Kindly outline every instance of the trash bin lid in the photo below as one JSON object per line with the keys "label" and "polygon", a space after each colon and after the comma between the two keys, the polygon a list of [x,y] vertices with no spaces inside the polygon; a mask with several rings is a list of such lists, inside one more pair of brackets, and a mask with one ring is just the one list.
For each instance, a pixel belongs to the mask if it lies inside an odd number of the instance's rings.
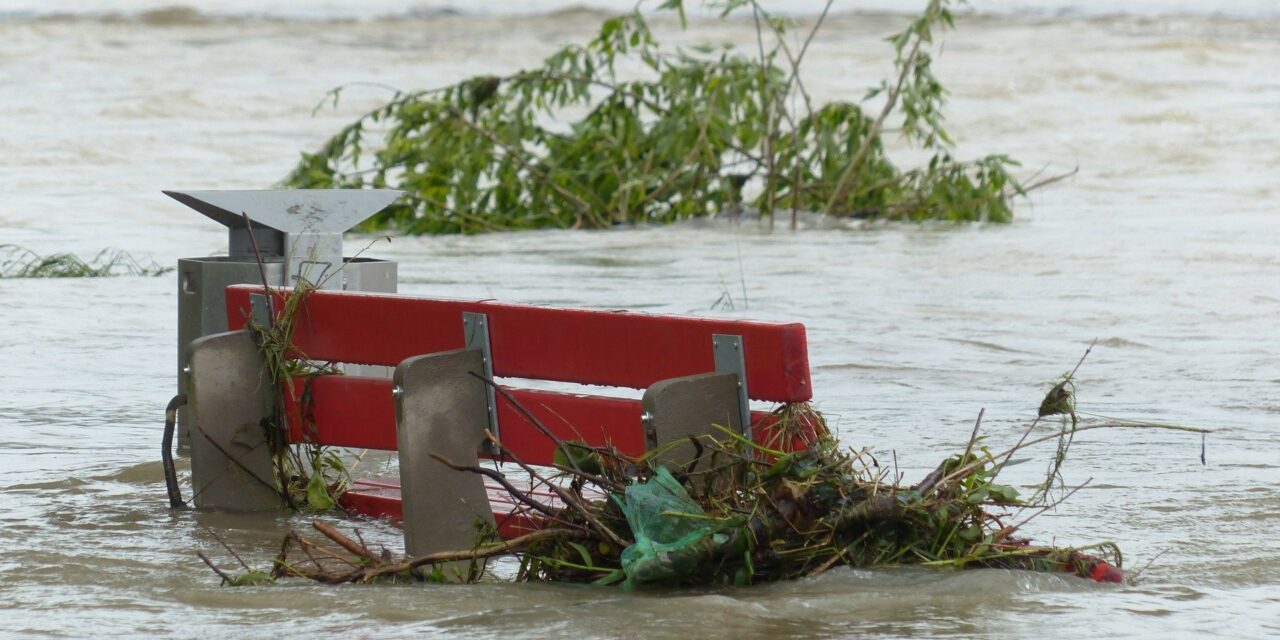
{"label": "trash bin lid", "polygon": [[255,225],[261,225],[286,233],[342,233],[382,210],[403,195],[404,191],[387,189],[295,189],[291,190],[240,190],[162,191],[167,195],[229,228],[244,228],[242,214],[246,214]]}

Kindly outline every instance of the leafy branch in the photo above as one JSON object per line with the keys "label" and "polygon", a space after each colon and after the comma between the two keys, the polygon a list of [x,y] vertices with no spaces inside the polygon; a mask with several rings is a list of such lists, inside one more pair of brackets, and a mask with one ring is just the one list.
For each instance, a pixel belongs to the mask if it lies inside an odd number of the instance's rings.
{"label": "leafy branch", "polygon": [[[820,211],[835,217],[1010,221],[1012,198],[1026,193],[1008,171],[1018,163],[1001,154],[970,161],[955,160],[943,120],[946,92],[931,70],[934,36],[954,26],[950,0],[933,0],[906,28],[888,39],[895,51],[895,77],[866,95],[885,99],[875,119],[854,102],[813,103],[799,70],[831,4],[798,44],[788,42],[793,24],[767,12],[754,0],[731,0],[718,4],[724,15],[749,10],[758,32],[750,55],[730,47],[662,48],[640,11],[606,20],[590,42],[562,47],[536,67],[504,76],[479,76],[445,87],[395,94],[387,104],[363,115],[303,158],[282,183],[295,188],[399,188],[409,192],[405,200],[365,223],[367,228],[394,227],[409,233],[463,233],[548,227],[601,228],[618,224],[661,223],[751,209],[770,219],[781,205],[796,210]],[[935,151],[927,166],[902,171],[886,157],[882,136],[894,115],[901,117],[900,132],[908,141]],[[682,0],[667,0],[658,10],[675,12],[685,24]],[[339,86],[320,104],[337,104],[343,88]]]}

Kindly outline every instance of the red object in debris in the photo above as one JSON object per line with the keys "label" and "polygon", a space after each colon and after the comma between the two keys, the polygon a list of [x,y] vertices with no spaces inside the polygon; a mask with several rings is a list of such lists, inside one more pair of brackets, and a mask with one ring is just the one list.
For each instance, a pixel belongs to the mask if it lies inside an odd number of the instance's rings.
{"label": "red object in debris", "polygon": [[[398,478],[377,478],[353,481],[353,487],[340,498],[341,506],[351,512],[370,517],[385,518],[397,521],[402,520],[402,503]],[[515,501],[505,489],[496,484],[486,484],[498,534],[508,539],[524,535],[542,527],[542,520],[528,514],[527,510],[518,509]],[[536,490],[528,492],[543,503],[553,507],[561,505],[558,497],[546,490]]]}
{"label": "red object in debris", "polygon": [[402,520],[402,502],[398,477],[355,480],[348,491],[342,494],[339,500],[342,507],[350,512],[374,518],[384,518],[398,521]]}
{"label": "red object in debris", "polygon": [[1088,575],[1091,579],[1097,582],[1112,583],[1123,583],[1124,579],[1124,574],[1123,570],[1103,560],[1098,560]]}

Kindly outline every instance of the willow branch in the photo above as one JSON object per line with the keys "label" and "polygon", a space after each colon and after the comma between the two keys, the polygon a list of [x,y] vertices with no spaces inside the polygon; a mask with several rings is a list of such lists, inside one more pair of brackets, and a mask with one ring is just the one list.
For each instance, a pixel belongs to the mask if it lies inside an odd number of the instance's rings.
{"label": "willow branch", "polygon": [[831,214],[838,203],[846,199],[857,183],[857,172],[861,167],[874,141],[878,140],[885,121],[897,105],[899,95],[919,55],[924,39],[917,34],[911,52],[904,61],[897,82],[886,96],[885,105],[837,182],[837,187],[825,206],[825,212]]}

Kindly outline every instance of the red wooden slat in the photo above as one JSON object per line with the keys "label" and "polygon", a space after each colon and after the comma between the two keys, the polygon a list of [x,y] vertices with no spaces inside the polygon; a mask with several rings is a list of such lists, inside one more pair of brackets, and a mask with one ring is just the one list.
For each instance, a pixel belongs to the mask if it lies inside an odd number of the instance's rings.
{"label": "red wooden slat", "polygon": [[[284,393],[284,408],[291,442],[320,444],[365,449],[397,450],[395,411],[391,381],[383,378],[332,375],[293,380],[293,391]],[[299,413],[304,407],[306,411],[305,417]]]}
{"label": "red wooden slat", "polygon": [[339,502],[342,507],[353,513],[374,518],[385,518],[399,522],[403,519],[402,510],[402,501],[398,481],[394,487],[374,486],[361,481],[355,481],[349,490],[340,497]]}
{"label": "red wooden slat", "polygon": [[[295,343],[306,357],[318,360],[394,366],[411,356],[463,348],[462,312],[487,313],[495,375],[643,389],[663,379],[714,371],[710,337],[713,333],[738,334],[743,338],[749,395],[753,398],[778,402],[806,401],[812,397],[804,325],[768,323],[591,310],[562,309],[500,303],[441,300],[400,295],[318,290],[311,295],[296,321]],[[227,310],[230,329],[243,328],[249,307],[248,295],[262,288],[249,285],[236,285],[227,288]]]}
{"label": "red wooden slat", "polygon": [[[351,489],[340,498],[340,505],[352,513],[369,517],[384,518],[398,522],[402,520],[402,503],[398,479],[392,479],[391,483],[377,480],[356,480]],[[500,486],[487,485],[492,509],[499,536],[508,540],[541,528],[541,520],[517,509],[516,505]]]}
{"label": "red wooden slat", "polygon": [[[294,393],[285,393],[285,414],[290,425],[290,441],[356,448],[397,450],[397,442],[392,383],[389,379],[334,375],[294,381]],[[640,402],[626,399],[510,388],[503,387],[550,431],[564,440],[578,440],[594,446],[611,444],[627,455],[640,455],[645,449]],[[555,445],[507,400],[498,397],[501,442],[530,464],[551,465]],[[299,414],[305,406],[306,416]]]}
{"label": "red wooden slat", "polygon": [[[642,408],[639,401],[629,399],[517,389],[510,389],[511,394],[550,431],[563,441],[580,441],[592,446],[612,445],[625,455],[640,456],[647,449],[641,420]],[[500,427],[500,438],[504,445],[529,464],[552,465],[555,445],[509,402],[499,396],[498,401],[498,423]]]}
{"label": "red wooden slat", "polygon": [[[290,441],[366,449],[397,450],[397,444],[392,382],[383,378],[335,375],[295,380],[293,393],[285,392],[285,413],[290,429]],[[593,446],[612,445],[626,455],[639,456],[646,450],[639,400],[502,387],[562,441],[581,441]],[[498,413],[501,441],[528,464],[551,465],[555,446],[527,417],[504,398],[498,397]],[[757,411],[753,413],[754,439],[765,446],[799,450],[805,445],[801,439],[780,443],[773,433],[774,422],[768,413]]]}

